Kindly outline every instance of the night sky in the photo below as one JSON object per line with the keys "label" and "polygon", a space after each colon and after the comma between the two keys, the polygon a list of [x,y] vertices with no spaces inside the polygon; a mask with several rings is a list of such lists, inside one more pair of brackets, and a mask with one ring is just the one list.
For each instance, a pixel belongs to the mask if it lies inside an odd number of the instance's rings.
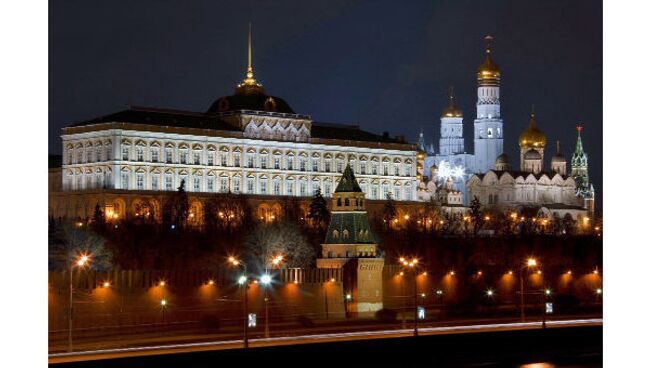
{"label": "night sky", "polygon": [[575,146],[575,124],[584,123],[583,142],[590,159],[590,175],[597,192],[597,207],[602,203],[602,3],[593,0],[575,1],[460,1],[276,1],[56,1],[50,2],[49,45],[49,153],[61,153],[60,129],[65,125],[125,109],[127,104],[204,112],[220,96],[233,94],[235,85],[243,79],[246,65],[247,23],[253,21],[253,60],[255,76],[269,94],[284,98],[296,112],[311,115],[315,121],[360,124],[363,129],[378,133],[402,134],[414,144],[422,127],[427,141],[438,149],[440,114],[446,104],[448,86],[455,86],[457,102],[464,112],[466,151],[473,152],[473,120],[476,115],[476,68],[484,59],[484,35],[495,36],[492,56],[502,71],[501,108],[505,134],[504,149],[518,167],[518,137],[528,124],[530,109],[534,103],[538,126],[547,135],[546,168],[555,150],[555,140],[560,138],[563,152],[569,160]]}

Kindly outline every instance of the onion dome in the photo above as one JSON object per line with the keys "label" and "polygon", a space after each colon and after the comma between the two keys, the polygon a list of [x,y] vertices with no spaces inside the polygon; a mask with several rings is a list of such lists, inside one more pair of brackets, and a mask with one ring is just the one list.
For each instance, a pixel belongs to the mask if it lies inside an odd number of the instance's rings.
{"label": "onion dome", "polygon": [[485,37],[486,45],[486,58],[484,62],[478,67],[477,72],[477,78],[480,86],[498,86],[500,81],[500,70],[497,64],[492,60],[490,56],[491,50],[491,44],[493,37],[489,35]]}
{"label": "onion dome", "polygon": [[520,135],[519,140],[519,144],[521,148],[543,148],[546,143],[546,138],[543,132],[536,127],[535,114],[532,110],[530,117],[529,125],[527,129]]}
{"label": "onion dome", "polygon": [[463,115],[462,110],[461,110],[455,105],[455,101],[454,96],[453,87],[450,87],[449,96],[449,101],[448,105],[442,112],[441,118],[449,117],[453,117],[456,118],[461,117],[461,119]]}
{"label": "onion dome", "polygon": [[495,162],[495,164],[499,165],[500,164],[510,164],[510,161],[508,156],[504,153],[502,153],[502,154],[498,156]]}
{"label": "onion dome", "polygon": [[524,160],[541,160],[542,158],[541,154],[537,151],[533,149],[529,149],[524,155]]}
{"label": "onion dome", "polygon": [[560,151],[560,143],[558,139],[556,142],[556,151],[555,155],[553,155],[551,159],[551,163],[566,163],[567,161],[565,157]]}
{"label": "onion dome", "polygon": [[501,171],[506,171],[510,170],[511,167],[509,157],[504,153],[503,153],[497,157],[495,161],[495,166],[496,170]]}

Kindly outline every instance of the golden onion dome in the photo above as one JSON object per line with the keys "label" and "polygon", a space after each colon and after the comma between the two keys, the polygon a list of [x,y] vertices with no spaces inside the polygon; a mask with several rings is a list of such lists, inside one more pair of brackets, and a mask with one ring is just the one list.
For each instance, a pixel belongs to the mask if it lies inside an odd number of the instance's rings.
{"label": "golden onion dome", "polygon": [[531,112],[531,116],[528,128],[523,132],[521,134],[519,138],[519,144],[521,148],[537,148],[544,147],[546,143],[546,138],[543,132],[536,127],[535,114],[534,112]]}
{"label": "golden onion dome", "polygon": [[443,109],[441,117],[453,117],[455,118],[464,116],[462,110],[458,108],[455,104],[454,94],[453,91],[453,87],[450,87],[449,97],[449,101],[448,106]]}
{"label": "golden onion dome", "polygon": [[483,84],[491,85],[498,84],[500,79],[500,70],[497,64],[492,60],[490,56],[491,52],[491,42],[494,38],[491,36],[485,36],[486,44],[486,57],[484,62],[478,67],[477,72],[477,79]]}

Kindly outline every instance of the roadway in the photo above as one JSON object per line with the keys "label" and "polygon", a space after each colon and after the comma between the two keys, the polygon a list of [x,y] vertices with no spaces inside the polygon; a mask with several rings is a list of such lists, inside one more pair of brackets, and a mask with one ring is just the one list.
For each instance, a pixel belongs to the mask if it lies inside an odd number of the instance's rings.
{"label": "roadway", "polygon": [[[71,353],[55,353],[49,354],[49,364],[55,364],[132,357],[163,355],[172,354],[237,349],[242,349],[243,342],[240,338],[235,339],[195,342],[171,343],[155,345],[93,350],[89,349]],[[310,333],[305,330],[297,331],[291,336],[279,336],[267,338],[256,337],[248,340],[251,349],[265,347],[321,343],[409,337],[413,335],[413,328],[403,329],[383,329],[359,331],[316,333]],[[471,323],[460,323],[455,325],[439,326],[425,325],[419,328],[419,336],[512,331],[542,329],[542,321],[532,321],[530,322]],[[570,319],[556,319],[546,321],[546,327],[550,329],[587,326],[602,326],[603,318],[574,318]]]}

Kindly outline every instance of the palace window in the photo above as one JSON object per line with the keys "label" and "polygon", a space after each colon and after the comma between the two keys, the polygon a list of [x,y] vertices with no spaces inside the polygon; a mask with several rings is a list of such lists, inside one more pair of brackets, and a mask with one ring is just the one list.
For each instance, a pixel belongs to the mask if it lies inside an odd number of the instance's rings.
{"label": "palace window", "polygon": [[213,152],[209,152],[207,158],[207,165],[209,166],[213,166],[214,164],[214,154]]}
{"label": "palace window", "polygon": [[267,167],[267,159],[266,155],[263,155],[261,158],[261,165],[260,165],[262,169],[266,169]]}
{"label": "palace window", "polygon": [[266,194],[267,192],[267,184],[265,180],[262,180],[260,183],[260,194]]}
{"label": "palace window", "polygon": [[187,164],[187,152],[185,151],[181,151],[180,154],[180,163],[183,164]]}
{"label": "palace window", "polygon": [[274,156],[274,169],[278,170],[279,168],[280,170],[280,158],[276,156],[275,158]]}
{"label": "palace window", "polygon": [[306,159],[304,158],[300,158],[300,171],[306,171]]}
{"label": "palace window", "polygon": [[285,194],[288,195],[293,195],[293,181],[287,181],[286,184],[286,190]]}
{"label": "palace window", "polygon": [[214,190],[214,177],[208,177],[207,184],[207,191],[209,192],[213,192]]}
{"label": "palace window", "polygon": [[273,183],[273,194],[276,195],[280,195],[280,181],[276,179]]}
{"label": "palace window", "polygon": [[372,175],[377,175],[378,169],[378,164],[373,162],[372,165]]}
{"label": "palace window", "polygon": [[236,167],[240,167],[240,155],[239,153],[235,153],[234,156],[234,166]]}
{"label": "palace window", "polygon": [[96,158],[98,162],[102,161],[101,154],[102,156],[102,151],[101,147],[97,147],[96,150]]}
{"label": "palace window", "polygon": [[[129,149],[128,147],[124,147],[123,149],[122,147],[122,160],[124,161],[128,161],[129,159]],[[79,163],[81,160],[81,155],[79,158]]]}
{"label": "palace window", "polygon": [[172,157],[173,153],[171,148],[167,148],[165,151],[165,157],[166,163],[171,164],[172,162]]}
{"label": "palace window", "polygon": [[200,152],[194,152],[193,159],[193,163],[196,165],[200,165],[201,163],[201,156]]}
{"label": "palace window", "polygon": [[171,175],[169,174],[167,175],[165,175],[165,190],[169,191],[173,190],[173,179]]}
{"label": "palace window", "polygon": [[302,181],[300,183],[300,196],[305,196],[306,194],[306,182]]}
{"label": "palace window", "polygon": [[158,190],[159,188],[159,182],[160,178],[159,175],[155,174],[152,176],[151,183],[151,189],[154,190]]}
{"label": "palace window", "polygon": [[312,161],[312,171],[314,172],[318,172],[319,170],[319,165],[318,160],[317,158],[313,158]]}
{"label": "palace window", "polygon": [[227,155],[228,154],[225,153],[221,154],[221,166],[227,166]]}
{"label": "palace window", "polygon": [[325,186],[325,196],[329,197],[331,194],[331,183],[326,183]]}
{"label": "palace window", "polygon": [[247,193],[254,193],[254,179],[252,178],[248,178],[247,181]]}
{"label": "palace window", "polygon": [[86,175],[85,180],[85,188],[88,189],[92,188],[92,176],[90,175]]}
{"label": "palace window", "polygon": [[144,188],[144,174],[139,173],[137,174],[136,175],[136,189],[141,190],[145,189]]}
{"label": "palace window", "polygon": [[407,188],[404,189],[404,194],[405,198],[403,199],[407,200],[411,200],[411,189],[407,187]]}
{"label": "palace window", "polygon": [[240,192],[240,178],[234,178],[233,181],[233,192],[237,194]]}
{"label": "palace window", "polygon": [[401,192],[400,188],[396,187],[394,190],[394,194],[395,200],[400,200],[401,198]]}
{"label": "palace window", "polygon": [[143,162],[144,160],[144,149],[139,147],[136,150],[137,161],[139,162]]}
{"label": "palace window", "polygon": [[201,178],[199,177],[194,177],[193,180],[193,191],[197,192],[200,191],[200,182]]}
{"label": "palace window", "polygon": [[378,186],[376,185],[372,185],[371,198],[375,199],[378,198]]}
{"label": "palace window", "polygon": [[394,174],[395,176],[399,176],[399,164],[394,164]]}
{"label": "palace window", "polygon": [[331,172],[331,160],[326,160],[325,163],[325,172]]}
{"label": "palace window", "polygon": [[287,170],[293,170],[293,157],[292,159],[291,157],[287,159]]}
{"label": "palace window", "polygon": [[336,169],[338,173],[342,173],[343,172],[343,168],[342,163],[340,160],[337,160],[336,165]]}
{"label": "palace window", "polygon": [[384,164],[383,167],[383,174],[384,176],[388,176],[389,174],[389,166],[388,164]]}
{"label": "palace window", "polygon": [[252,154],[249,154],[248,157],[248,165],[247,163],[248,168],[253,168],[254,166],[254,158]]}
{"label": "palace window", "polygon": [[228,190],[228,179],[227,177],[224,177],[220,178],[220,191],[223,192],[227,192]]}
{"label": "palace window", "polygon": [[79,190],[83,189],[82,178],[81,176],[77,176],[75,181],[76,183],[75,189],[78,190]]}
{"label": "palace window", "polygon": [[411,174],[411,166],[412,165],[408,164],[407,165],[405,168],[405,176],[409,176],[410,178]]}
{"label": "palace window", "polygon": [[365,175],[366,173],[366,168],[367,164],[365,162],[360,165],[360,171],[362,175]]}
{"label": "palace window", "polygon": [[157,163],[159,160],[159,150],[156,148],[155,148],[151,150],[151,160],[153,163]]}
{"label": "palace window", "polygon": [[121,176],[121,188],[124,189],[129,189],[129,174],[127,173],[122,173]]}

